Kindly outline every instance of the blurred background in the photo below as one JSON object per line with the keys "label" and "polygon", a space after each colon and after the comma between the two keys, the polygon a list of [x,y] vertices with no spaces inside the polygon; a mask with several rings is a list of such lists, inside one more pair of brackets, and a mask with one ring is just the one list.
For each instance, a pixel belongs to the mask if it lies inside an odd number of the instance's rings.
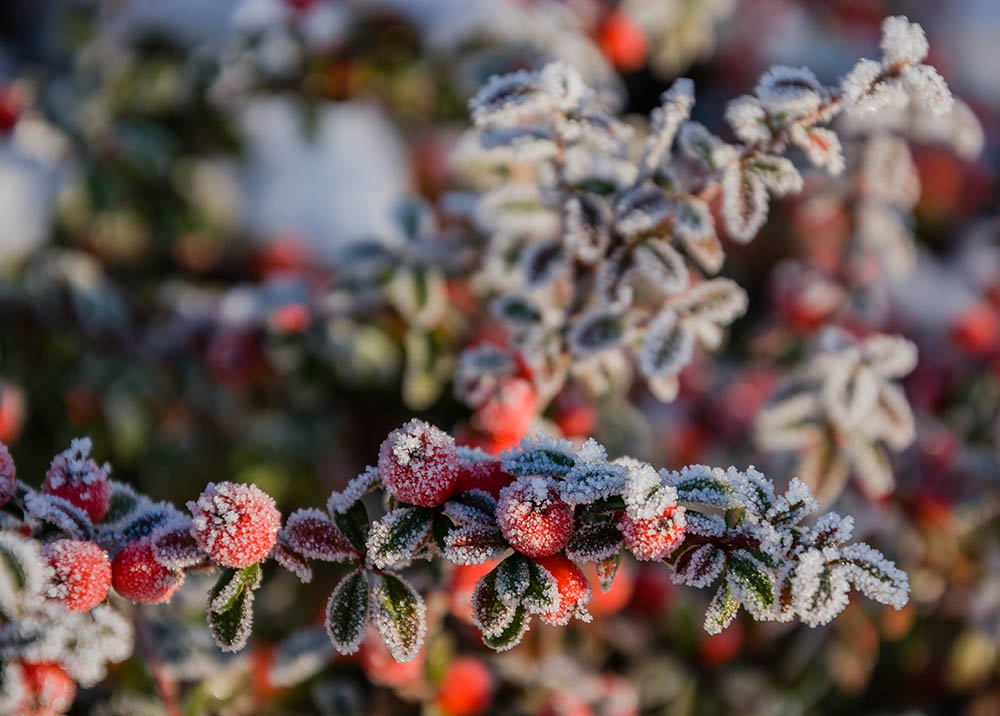
{"label": "blurred background", "polygon": [[[929,144],[912,149],[922,191],[913,209],[916,268],[879,295],[880,322],[919,343],[922,360],[904,385],[917,417],[918,441],[895,460],[896,492],[876,501],[850,488],[838,499],[869,535],[910,574],[914,599],[900,613],[859,602],[824,630],[740,621],[714,638],[700,631],[704,595],[672,586],[665,570],[627,563],[610,593],[594,598],[595,623],[561,630],[538,627],[520,648],[498,657],[484,649],[455,600],[477,579],[468,569],[442,575],[429,603],[441,622],[416,666],[395,666],[373,647],[357,659],[334,658],[320,624],[334,570],[304,588],[273,565],[258,602],[254,646],[241,656],[223,658],[203,630],[203,584],[189,583],[169,610],[149,610],[146,641],[104,684],[80,694],[72,713],[165,714],[156,678],[177,684],[184,713],[488,713],[608,714],[1000,713],[1000,215],[997,190],[1000,83],[1000,5],[994,0],[622,0],[5,0],[0,5],[0,440],[10,446],[23,480],[39,484],[50,459],[79,434],[93,437],[96,457],[149,496],[182,504],[212,479],[252,480],[276,498],[283,511],[320,504],[372,461],[385,434],[415,413],[445,428],[465,429],[469,411],[451,396],[454,359],[475,326],[476,301],[460,275],[445,275],[440,288],[449,308],[436,321],[416,325],[393,296],[353,284],[351,248],[374,240],[391,250],[414,236],[443,236],[474,253],[477,237],[449,212],[462,201],[463,179],[451,160],[468,123],[466,101],[490,75],[560,59],[574,64],[610,105],[626,115],[646,115],[675,77],[692,77],[698,90],[695,117],[722,135],[725,102],[748,91],[771,64],[807,65],[831,85],[861,56],[875,57],[882,18],[905,13],[927,29],[933,63],[983,124],[985,149],[977,158]],[[773,220],[752,246],[733,249],[723,271],[747,289],[751,304],[722,355],[687,368],[678,401],[665,406],[640,390],[599,399],[567,390],[545,416],[569,435],[593,435],[615,454],[627,453],[673,469],[692,462],[766,466],[779,483],[791,477],[794,464],[754,451],[751,421],[779,383],[782,350],[816,328],[785,267],[789,259],[837,246],[850,229],[847,203],[828,193],[826,204],[789,198],[773,208]],[[465,658],[475,678],[453,675]]]}

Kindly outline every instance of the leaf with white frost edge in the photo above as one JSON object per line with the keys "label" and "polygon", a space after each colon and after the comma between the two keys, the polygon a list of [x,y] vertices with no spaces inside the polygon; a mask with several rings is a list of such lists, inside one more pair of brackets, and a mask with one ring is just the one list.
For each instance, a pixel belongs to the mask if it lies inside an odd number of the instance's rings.
{"label": "leaf with white frost edge", "polygon": [[426,632],[426,608],[422,599],[409,583],[400,577],[389,574],[377,574],[371,594],[372,620],[394,659],[398,662],[410,662],[417,656],[423,644]]}
{"label": "leaf with white frost edge", "polygon": [[353,654],[358,650],[370,618],[371,604],[367,571],[358,570],[345,576],[336,587],[328,600],[326,612],[325,627],[330,640],[336,650],[341,654]]}

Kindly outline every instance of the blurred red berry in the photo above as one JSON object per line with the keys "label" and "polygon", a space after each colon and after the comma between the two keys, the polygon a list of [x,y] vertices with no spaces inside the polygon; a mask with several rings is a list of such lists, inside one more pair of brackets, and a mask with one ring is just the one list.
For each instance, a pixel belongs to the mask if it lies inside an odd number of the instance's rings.
{"label": "blurred red berry", "polygon": [[261,561],[272,551],[277,539],[277,534],[281,527],[281,516],[272,498],[254,485],[223,482],[209,483],[197,501],[189,502],[188,507],[192,514],[192,533],[200,548],[218,565],[240,569]]}
{"label": "blurred red berry", "polygon": [[593,404],[582,392],[573,390],[563,390],[554,401],[554,419],[565,437],[572,438],[581,438],[591,436],[596,428],[598,418],[596,409]]}
{"label": "blurred red berry", "polygon": [[150,539],[142,539],[127,545],[118,552],[112,562],[112,586],[119,595],[134,602],[146,604],[158,604],[168,602],[184,580],[182,574],[165,568],[155,559]]}
{"label": "blurred red berry", "polygon": [[510,377],[503,380],[495,393],[482,405],[477,409],[475,418],[482,430],[492,436],[502,439],[520,439],[528,429],[537,414],[537,404],[536,393],[531,383],[523,378]]}
{"label": "blurred red berry", "polygon": [[49,596],[60,600],[70,611],[79,612],[89,611],[105,599],[111,584],[112,568],[106,552],[93,542],[67,539],[62,539],[46,544],[43,550],[43,554],[53,571]]}
{"label": "blurred red berry", "polygon": [[26,408],[24,392],[18,386],[8,382],[0,383],[0,443],[13,444],[20,437],[24,423]]}
{"label": "blurred red berry", "polygon": [[0,133],[7,134],[13,130],[24,109],[26,100],[24,88],[16,83],[10,83],[0,88]]}
{"label": "blurred red berry", "polygon": [[459,464],[454,438],[439,429],[414,418],[400,428],[393,431],[380,446],[378,466],[385,488],[398,499],[409,504],[430,507],[440,504],[452,493],[458,476]]}
{"label": "blurred red berry", "polygon": [[702,634],[698,647],[698,655],[701,662],[709,668],[717,668],[730,662],[738,655],[743,644],[743,630],[739,622],[735,621],[719,633],[714,635]]}
{"label": "blurred red berry", "polygon": [[658,517],[646,519],[633,519],[627,514],[623,515],[620,526],[627,548],[637,559],[645,561],[658,561],[668,556],[682,542],[684,535],[683,508],[670,506]]}
{"label": "blurred red berry", "polygon": [[594,712],[586,700],[569,690],[561,690],[551,694],[545,701],[538,711],[538,716],[593,716]]}
{"label": "blurred red berry", "polygon": [[595,615],[616,613],[628,605],[632,597],[635,584],[634,569],[631,563],[623,560],[618,569],[608,591],[602,591],[596,568],[593,564],[588,565],[586,572],[591,585],[592,597],[589,604],[589,611]]}
{"label": "blurred red berry", "polygon": [[537,564],[545,569],[556,579],[560,598],[558,608],[551,612],[544,614],[541,618],[548,623],[558,625],[566,624],[572,616],[584,613],[591,599],[592,594],[588,580],[580,568],[563,555],[556,554],[536,560]]}
{"label": "blurred red berry", "polygon": [[977,302],[961,313],[952,326],[952,338],[961,348],[970,353],[978,355],[987,355],[995,349],[1000,339],[1000,318],[995,310],[988,304],[981,302]]}
{"label": "blurred red berry", "polygon": [[451,662],[448,666],[440,684],[435,701],[438,708],[448,716],[475,716],[486,712],[491,705],[493,685],[490,671],[481,660],[469,657],[460,657]]}
{"label": "blurred red berry", "polygon": [[43,662],[38,663],[24,662],[20,664],[23,675],[23,683],[26,693],[20,705],[13,713],[17,716],[54,716],[67,712],[72,705],[76,694],[76,684],[62,667],[55,663]]}
{"label": "blurred red berry", "polygon": [[424,666],[426,658],[426,644],[410,662],[396,662],[374,627],[369,627],[360,649],[362,667],[369,680],[377,684],[392,688],[405,688],[417,686],[424,681]]}
{"label": "blurred red berry", "polygon": [[309,307],[301,303],[289,303],[276,308],[270,313],[269,324],[274,332],[285,334],[303,333],[311,323],[311,313]]}
{"label": "blurred red berry", "polygon": [[662,569],[662,565],[654,564],[640,565],[635,581],[632,603],[635,607],[650,615],[662,614],[666,609],[676,588],[671,579],[668,571]]}
{"label": "blurred red berry", "polygon": [[501,490],[497,510],[497,520],[504,536],[514,549],[530,557],[545,557],[561,551],[568,541],[572,533],[573,513],[572,508],[560,498],[558,490],[555,485],[542,478],[529,477],[520,479]]}
{"label": "blurred red berry", "polygon": [[618,70],[628,72],[636,70],[642,67],[647,57],[648,45],[645,33],[626,12],[615,11],[608,14],[601,22],[597,30],[597,43],[602,52]]}
{"label": "blurred red berry", "polygon": [[73,440],[69,449],[61,453],[54,458],[44,480],[43,492],[65,499],[85,512],[93,523],[99,522],[109,508],[111,492],[107,466],[99,466],[89,455],[92,442],[87,438]]}
{"label": "blurred red berry", "polygon": [[450,603],[450,611],[456,617],[470,624],[474,623],[471,600],[473,592],[480,578],[489,573],[499,562],[495,559],[476,565],[458,565],[453,568],[447,589]]}

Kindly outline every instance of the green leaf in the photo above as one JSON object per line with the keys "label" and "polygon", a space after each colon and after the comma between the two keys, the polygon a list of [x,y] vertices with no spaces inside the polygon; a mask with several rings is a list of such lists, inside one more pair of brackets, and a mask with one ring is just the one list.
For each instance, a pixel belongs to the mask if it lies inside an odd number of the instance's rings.
{"label": "green leaf", "polygon": [[338,652],[345,655],[354,653],[358,650],[370,617],[370,605],[368,575],[365,570],[358,570],[344,577],[332,593],[327,605],[325,626],[331,641]]}
{"label": "green leaf", "polygon": [[727,575],[747,590],[756,603],[763,607],[770,607],[774,601],[774,585],[771,577],[759,563],[746,550],[739,550],[727,556],[726,565]]}
{"label": "green leaf", "polygon": [[415,658],[422,647],[426,631],[426,608],[422,599],[408,582],[392,574],[376,575],[372,598],[372,620],[393,657],[398,662],[407,662]]}
{"label": "green leaf", "polygon": [[431,510],[421,507],[402,507],[393,510],[373,525],[368,537],[367,545],[369,557],[377,567],[384,568],[412,559],[416,552],[429,536],[434,514]]}
{"label": "green leaf", "polygon": [[208,615],[208,623],[212,634],[217,644],[223,651],[232,652],[238,651],[244,647],[251,633],[252,621],[253,590],[260,586],[261,570],[259,563],[239,570],[226,569],[220,577],[210,595]]}
{"label": "green leaf", "polygon": [[522,606],[518,606],[514,610],[512,615],[505,627],[500,633],[493,635],[487,635],[484,631],[483,638],[484,644],[497,651],[505,651],[517,645],[522,639],[530,624],[528,611]]}
{"label": "green leaf", "polygon": [[710,602],[706,611],[704,625],[705,631],[710,634],[717,634],[727,627],[735,617],[741,603],[724,580]]}
{"label": "green leaf", "polygon": [[558,608],[560,595],[558,589],[558,583],[555,577],[533,560],[527,560],[529,579],[527,587],[524,591],[520,604],[530,612],[543,615],[553,612]]}
{"label": "green leaf", "polygon": [[485,636],[495,636],[501,634],[508,626],[515,615],[517,607],[515,603],[507,604],[501,599],[497,585],[499,566],[480,579],[475,588],[472,595],[473,621],[481,630]]}

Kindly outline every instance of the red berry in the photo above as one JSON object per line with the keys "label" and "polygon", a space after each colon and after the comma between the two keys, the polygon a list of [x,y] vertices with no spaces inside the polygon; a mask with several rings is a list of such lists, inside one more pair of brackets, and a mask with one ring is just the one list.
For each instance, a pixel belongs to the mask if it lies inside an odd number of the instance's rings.
{"label": "red berry", "polygon": [[490,672],[481,660],[470,657],[460,657],[450,663],[443,677],[437,693],[436,704],[441,711],[448,716],[474,716],[486,712],[491,703],[493,686]]}
{"label": "red berry", "polygon": [[16,492],[16,468],[13,460],[5,444],[0,443],[0,506],[6,504],[9,500],[13,498]]}
{"label": "red berry", "polygon": [[670,506],[658,517],[646,519],[634,519],[625,514],[619,525],[626,545],[636,559],[648,561],[658,561],[669,555],[683,541],[684,531],[683,507]]}
{"label": "red berry", "polygon": [[562,625],[566,624],[572,616],[584,616],[592,594],[588,580],[580,568],[563,555],[554,555],[536,560],[537,564],[549,572],[557,581],[560,600],[557,609],[542,616],[543,621],[551,624]]}
{"label": "red berry", "polygon": [[25,415],[25,398],[23,390],[18,386],[9,382],[0,383],[0,442],[11,444],[18,439],[22,431]]}
{"label": "red berry", "polygon": [[76,685],[63,668],[55,663],[44,662],[40,663],[22,663],[23,683],[26,693],[21,703],[15,712],[19,716],[54,716],[65,713],[70,707],[75,699]]}
{"label": "red berry", "polygon": [[118,594],[134,602],[149,604],[167,603],[183,581],[183,573],[170,570],[162,566],[154,557],[151,540],[145,538],[129,544],[119,551],[112,562],[112,585]]}
{"label": "red berry", "polygon": [[738,655],[743,643],[743,631],[739,622],[734,622],[729,627],[714,635],[703,634],[698,646],[698,652],[701,662],[710,668],[719,667],[731,661]]}
{"label": "red berry", "polygon": [[254,485],[221,482],[209,484],[197,501],[187,503],[193,515],[191,531],[200,548],[219,565],[235,568],[243,568],[261,561],[270,553],[276,542],[281,525],[281,516],[272,498]]}
{"label": "red berry", "polygon": [[503,380],[496,391],[476,412],[476,420],[483,431],[496,438],[504,439],[509,438],[520,439],[528,429],[537,414],[536,392],[530,382],[522,378],[509,377]]}
{"label": "red berry", "polygon": [[112,489],[108,479],[109,466],[98,466],[94,460],[89,457],[91,442],[89,438],[73,439],[70,448],[53,458],[51,465],[46,475],[43,487],[44,492],[63,498],[86,512],[92,522],[97,523],[108,511]]}
{"label": "red berry", "polygon": [[530,557],[545,557],[561,551],[568,541],[572,533],[573,509],[561,499],[555,485],[541,477],[528,477],[520,479],[501,490],[497,510],[497,521],[505,538],[514,549]]}
{"label": "red berry", "polygon": [[50,597],[59,599],[70,611],[87,612],[104,600],[111,584],[111,565],[106,552],[94,543],[85,541],[62,539],[46,544],[42,552],[54,572],[49,592]]}
{"label": "red berry", "polygon": [[956,343],[962,348],[968,352],[979,355],[989,354],[997,345],[1000,340],[1000,318],[997,313],[988,303],[976,303],[964,311],[956,320],[952,328],[952,336]]}
{"label": "red berry", "polygon": [[645,61],[648,50],[647,36],[629,15],[623,12],[611,12],[601,23],[597,32],[597,44],[606,57],[620,70],[627,72],[639,69]]}
{"label": "red berry", "polygon": [[409,504],[430,507],[440,504],[453,492],[458,475],[459,463],[454,439],[439,429],[421,420],[414,419],[389,434],[380,447],[378,467],[386,489],[398,499]]}
{"label": "red berry", "polygon": [[635,581],[633,603],[636,608],[650,615],[660,614],[666,609],[676,588],[671,579],[668,570],[663,569],[662,565],[654,565],[641,566]]}
{"label": "red berry", "polygon": [[513,482],[515,478],[502,470],[500,460],[482,450],[462,448],[458,453],[458,473],[454,491],[456,493],[477,489],[487,492],[495,498],[499,497],[500,490]]}
{"label": "red berry", "polygon": [[309,307],[302,303],[288,303],[273,309],[269,318],[270,327],[276,332],[286,334],[303,333],[309,326],[312,319]]}
{"label": "red berry", "polygon": [[27,101],[25,88],[17,83],[10,83],[0,88],[0,133],[5,134],[13,130],[19,119]]}

